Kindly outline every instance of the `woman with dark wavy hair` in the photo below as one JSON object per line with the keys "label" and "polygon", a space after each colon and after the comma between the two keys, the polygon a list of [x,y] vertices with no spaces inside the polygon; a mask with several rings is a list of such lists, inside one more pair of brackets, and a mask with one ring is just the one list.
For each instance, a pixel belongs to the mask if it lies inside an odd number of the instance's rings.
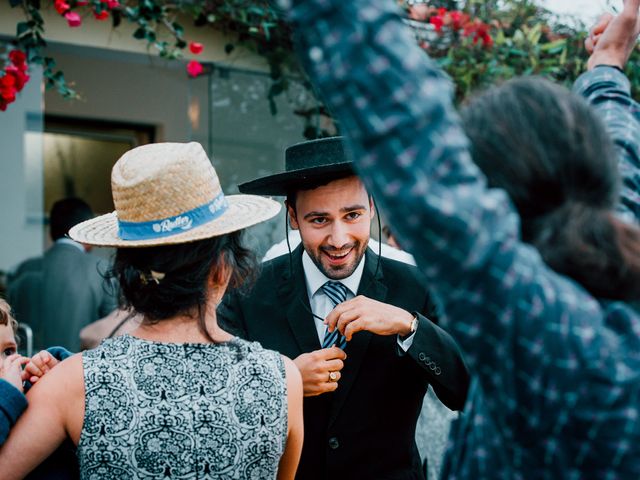
{"label": "woman with dark wavy hair", "polygon": [[[466,110],[464,127],[453,106],[451,82],[418,46],[401,19],[396,2],[384,0],[280,0],[293,24],[296,44],[310,77],[347,135],[357,167],[394,228],[404,248],[411,252],[444,308],[441,324],[455,336],[474,376],[464,413],[456,426],[444,476],[459,479],[583,478],[640,479],[640,317],[629,302],[640,300],[640,107],[631,99],[629,82],[621,70],[636,42],[640,28],[640,0],[627,0],[621,14],[593,32],[590,70],[575,83],[576,96],[539,79],[516,80],[487,93]],[[350,335],[361,327],[335,310],[326,323]]]}
{"label": "woman with dark wavy hair", "polygon": [[210,161],[199,144],[151,144],[130,150],[113,166],[112,183],[116,212],[82,223],[71,230],[69,235],[80,243],[117,248],[113,273],[119,281],[125,305],[144,318],[139,327],[130,334],[104,341],[99,347],[70,358],[42,377],[28,394],[29,407],[0,451],[0,479],[22,478],[68,437],[77,445],[81,478],[137,479],[142,478],[264,478],[293,479],[302,445],[302,389],[300,375],[292,362],[278,354],[232,336],[217,325],[216,308],[229,284],[237,287],[252,274],[253,257],[240,243],[240,230],[274,216],[280,208],[276,202],[251,195],[225,196]]}

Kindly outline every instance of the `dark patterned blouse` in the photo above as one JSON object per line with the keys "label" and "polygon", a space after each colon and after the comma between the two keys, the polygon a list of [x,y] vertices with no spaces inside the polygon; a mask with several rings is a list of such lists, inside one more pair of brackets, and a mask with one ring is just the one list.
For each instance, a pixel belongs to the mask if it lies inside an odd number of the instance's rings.
{"label": "dark patterned blouse", "polygon": [[85,418],[78,449],[81,474],[83,479],[246,479],[275,479],[287,436],[287,408],[284,364],[279,353],[263,349],[259,344],[236,339],[222,344],[176,344],[151,342],[126,335],[102,343],[99,348],[83,353],[85,392]]}

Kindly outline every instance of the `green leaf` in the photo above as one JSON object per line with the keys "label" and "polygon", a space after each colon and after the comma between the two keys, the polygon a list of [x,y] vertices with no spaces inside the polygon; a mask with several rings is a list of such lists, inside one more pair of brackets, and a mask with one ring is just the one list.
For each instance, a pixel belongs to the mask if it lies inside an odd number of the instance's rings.
{"label": "green leaf", "polygon": [[541,51],[549,54],[554,55],[559,53],[566,47],[567,43],[566,39],[559,39],[552,42],[544,43],[546,44],[541,45]]}
{"label": "green leaf", "polygon": [[134,33],[133,32],[133,37],[137,39],[144,39],[146,36],[146,29],[141,27],[137,29],[136,29]]}
{"label": "green leaf", "polygon": [[172,26],[175,32],[176,36],[181,37],[184,35],[184,29],[181,25],[176,22],[174,22],[173,21]]}
{"label": "green leaf", "polygon": [[31,29],[27,22],[19,22],[17,25],[16,35],[19,39],[22,36],[31,32]]}

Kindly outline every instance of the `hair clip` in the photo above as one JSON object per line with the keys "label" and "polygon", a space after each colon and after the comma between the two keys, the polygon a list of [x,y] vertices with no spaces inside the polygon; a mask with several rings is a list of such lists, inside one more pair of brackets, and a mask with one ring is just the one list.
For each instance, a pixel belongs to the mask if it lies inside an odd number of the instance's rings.
{"label": "hair clip", "polygon": [[157,285],[165,278],[166,274],[161,272],[158,272],[151,270],[149,275],[143,272],[140,273],[140,278],[143,285],[147,285],[148,283],[152,281],[156,283]]}

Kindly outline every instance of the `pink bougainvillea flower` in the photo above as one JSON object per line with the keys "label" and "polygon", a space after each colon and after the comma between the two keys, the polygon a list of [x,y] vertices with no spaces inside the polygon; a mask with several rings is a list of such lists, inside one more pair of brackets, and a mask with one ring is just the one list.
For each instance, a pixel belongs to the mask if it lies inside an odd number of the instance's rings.
{"label": "pink bougainvillea flower", "polygon": [[109,9],[113,9],[119,7],[120,5],[120,4],[118,0],[107,0],[107,6]]}
{"label": "pink bougainvillea flower", "polygon": [[187,71],[190,76],[195,77],[199,76],[203,71],[203,67],[201,63],[197,61],[193,60],[187,64]]}
{"label": "pink bougainvillea flower", "polygon": [[97,20],[101,21],[105,20],[109,18],[109,11],[105,10],[102,10],[102,11],[98,13],[99,12],[94,11],[94,16]]}
{"label": "pink bougainvillea flower", "polygon": [[82,20],[79,14],[75,12],[71,12],[68,12],[64,15],[67,21],[69,27],[78,27],[82,24]]}
{"label": "pink bougainvillea flower", "polygon": [[59,14],[63,15],[69,11],[71,7],[68,3],[63,0],[56,0],[54,4],[54,7]]}
{"label": "pink bougainvillea flower", "polygon": [[194,42],[190,42],[189,45],[189,49],[192,53],[197,55],[201,53],[202,52],[204,47],[202,43]]}

